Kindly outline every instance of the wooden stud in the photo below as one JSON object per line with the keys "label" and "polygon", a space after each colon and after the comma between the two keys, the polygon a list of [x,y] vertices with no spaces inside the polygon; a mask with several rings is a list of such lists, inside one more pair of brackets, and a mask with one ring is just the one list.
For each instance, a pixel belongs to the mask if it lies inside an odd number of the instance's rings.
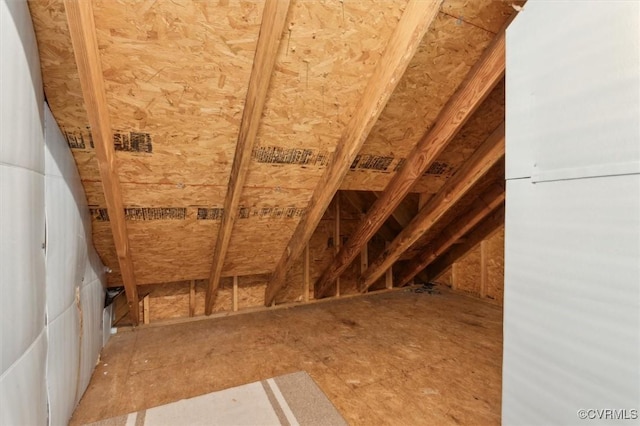
{"label": "wooden stud", "polygon": [[149,295],[145,295],[143,299],[143,323],[145,324],[149,324],[150,322],[150,304]]}
{"label": "wooden stud", "polygon": [[[389,267],[385,272],[385,288],[389,289],[393,288],[393,278],[392,267]],[[388,240],[385,244],[385,247],[388,248],[390,244],[389,244]]]}
{"label": "wooden stud", "polygon": [[374,204],[352,234],[340,253],[333,262],[329,265],[315,285],[317,289],[316,294],[324,294],[331,284],[349,265],[361,250],[362,246],[371,238],[384,222],[393,212],[418,180],[454,137],[473,113],[504,75],[505,61],[505,36],[504,30],[495,36],[494,40],[474,67],[454,95],[447,103],[438,116],[434,125],[423,137],[409,155],[403,166],[394,176],[380,197]]}
{"label": "wooden stud", "polygon": [[360,274],[364,273],[368,267],[368,244],[365,244],[362,249],[361,253],[360,262]]}
{"label": "wooden stud", "polygon": [[418,204],[418,210],[421,210],[423,206],[424,206],[431,196],[431,194],[422,192],[423,193],[419,193]]}
{"label": "wooden stud", "polygon": [[504,184],[495,184],[490,187],[478,198],[478,202],[452,223],[433,241],[429,243],[428,247],[417,256],[407,265],[403,268],[403,272],[397,281],[397,286],[401,287],[408,284],[412,278],[422,271],[431,263],[455,244],[458,244],[464,240],[463,236],[471,230],[494,210],[503,204],[505,196]]}
{"label": "wooden stud", "polygon": [[[339,191],[335,193],[334,202],[335,215],[334,238],[334,245],[336,256],[338,252],[339,253],[341,245],[340,228],[340,193]],[[335,296],[340,298],[340,276],[336,280],[336,291]]]}
{"label": "wooden stud", "polygon": [[437,194],[429,201],[407,227],[402,231],[385,251],[370,266],[364,275],[361,287],[363,291],[374,283],[396,260],[443,216],[458,201],[505,155],[505,142],[504,123],[502,123],[473,154],[456,174],[450,178]]}
{"label": "wooden stud", "polygon": [[125,289],[131,320],[134,325],[139,324],[139,300],[133,264],[130,251],[121,190],[113,142],[113,136],[106,96],[95,28],[92,1],[65,0],[64,4],[79,77],[81,84],[84,103],[91,130],[105,200],[118,261]]}
{"label": "wooden stud", "polygon": [[253,148],[261,119],[267,93],[274,67],[280,39],[284,30],[290,0],[265,0],[260,31],[251,74],[232,167],[224,207],[222,221],[218,231],[210,277],[206,292],[205,303],[205,313],[209,316],[212,312],[220,281],[222,270],[235,220],[237,216],[241,196],[249,169]]}
{"label": "wooden stud", "polygon": [[[410,0],[406,7],[400,20],[373,72],[349,122],[345,125],[344,129],[331,160],[315,189],[307,208],[306,213],[299,223],[281,257],[267,286],[265,293],[265,305],[269,306],[280,289],[284,286],[287,272],[302,252],[318,224],[372,128],[400,80],[423,38],[439,11],[441,0]],[[340,275],[336,274],[332,282]]]}
{"label": "wooden stud", "polygon": [[191,280],[190,284],[189,301],[189,317],[194,317],[195,315],[195,280]]}
{"label": "wooden stud", "polygon": [[309,243],[305,247],[304,255],[303,276],[304,286],[304,290],[303,298],[304,302],[309,302],[310,282],[310,254]]}
{"label": "wooden stud", "polygon": [[504,208],[500,207],[494,211],[487,217],[482,220],[471,232],[467,233],[465,243],[457,244],[448,250],[444,255],[440,256],[425,269],[426,273],[431,277],[437,277],[456,261],[464,256],[484,239],[488,239],[493,233],[497,232],[504,223]]}
{"label": "wooden stud", "polygon": [[237,313],[238,309],[238,276],[233,276],[233,286],[232,307],[232,311]]}
{"label": "wooden stud", "polygon": [[457,287],[457,282],[459,274],[457,270],[459,265],[456,261],[451,266],[452,270],[451,275],[451,288],[452,290],[456,290],[458,286]]}
{"label": "wooden stud", "polygon": [[487,240],[483,240],[480,245],[480,264],[481,268],[480,275],[480,297],[485,299],[487,291],[487,277],[488,272],[487,269]]}

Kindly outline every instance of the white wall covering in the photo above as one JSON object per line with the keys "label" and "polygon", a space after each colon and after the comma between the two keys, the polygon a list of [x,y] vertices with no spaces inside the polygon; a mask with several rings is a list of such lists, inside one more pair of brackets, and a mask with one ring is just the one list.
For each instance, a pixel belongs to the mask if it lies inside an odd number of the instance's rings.
{"label": "white wall covering", "polygon": [[507,425],[640,424],[640,1],[530,1],[507,31],[507,159],[503,387],[503,423]]}
{"label": "white wall covering", "polygon": [[87,386],[103,343],[104,272],[103,267],[91,243],[91,226],[85,195],[72,157],[67,144],[48,108],[44,108],[37,49],[27,4],[23,1],[11,0],[0,2],[1,61],[0,136],[0,317],[1,344],[0,355],[0,425],[65,425]]}
{"label": "white wall covering", "polygon": [[35,39],[26,2],[2,1],[0,7],[0,181],[0,425],[28,425],[47,424],[47,404],[45,386],[45,367],[47,347],[45,324],[45,258],[42,246],[45,240],[44,193],[44,148],[42,118],[43,97]]}

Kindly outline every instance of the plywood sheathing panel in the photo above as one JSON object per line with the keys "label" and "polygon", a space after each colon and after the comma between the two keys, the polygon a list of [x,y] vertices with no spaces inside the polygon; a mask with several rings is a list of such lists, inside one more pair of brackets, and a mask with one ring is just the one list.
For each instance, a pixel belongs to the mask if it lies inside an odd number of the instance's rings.
{"label": "plywood sheathing panel", "polygon": [[514,12],[514,5],[519,6],[524,4],[525,0],[444,0],[441,11],[458,19],[459,20],[495,33],[498,32],[505,22]]}
{"label": "plywood sheathing panel", "polygon": [[[205,277],[219,222],[194,220],[197,209],[222,207],[260,22],[262,2],[163,2],[98,0],[94,2],[98,39],[113,129],[119,138],[133,138],[132,132],[152,147],[152,152],[116,151],[125,207],[186,207],[183,221],[127,221],[136,272],[145,284]],[[292,3],[287,33],[280,49],[249,178],[242,201],[251,208],[304,208],[367,81],[401,15],[407,0],[387,0],[372,4],[334,1]],[[62,1],[55,0],[33,0],[30,4],[39,45],[46,94],[57,121],[69,141],[85,187],[90,206],[99,209],[105,206]],[[490,37],[495,28],[483,22],[498,13],[495,3],[485,1],[467,6],[462,14],[444,10],[423,43],[425,50],[417,57],[400,87],[410,94],[423,84],[418,78],[435,80],[422,100],[435,115],[447,97],[437,86],[464,77],[474,55],[480,54]],[[224,270],[225,275],[269,272],[273,265],[270,253],[281,252],[299,219],[295,217],[284,220],[243,219],[236,228]],[[397,140],[393,148],[409,151],[423,132],[407,114],[416,109],[417,101],[399,93],[390,101],[389,120],[375,125],[384,135],[370,139],[388,141],[384,133],[397,134],[392,126],[415,127],[414,141]],[[113,270],[109,277],[109,285],[121,284],[108,223],[94,220],[94,242],[104,262]],[[361,182],[367,190],[383,190],[390,175],[373,174],[375,178]],[[421,189],[435,192],[444,182],[445,176],[430,176]],[[289,163],[268,153],[275,147],[288,154]],[[400,114],[406,122],[392,122]],[[463,6],[458,2],[446,0],[446,4]],[[400,113],[393,105],[408,108]],[[306,161],[291,162],[302,155]],[[375,143],[370,153],[378,153]]]}
{"label": "plywood sheathing panel", "polygon": [[486,297],[493,300],[501,305],[503,304],[504,286],[504,225],[496,233],[486,240],[487,266],[487,274]]}
{"label": "plywood sheathing panel", "polygon": [[[412,189],[412,192],[434,194],[442,187],[447,180],[504,119],[504,79],[496,85],[496,86],[455,137]],[[391,165],[388,171],[364,170],[353,170],[349,172],[340,189],[367,190],[383,191],[395,172],[395,166]],[[402,161],[405,156],[401,156],[398,162]],[[362,152],[367,148],[366,144]]]}
{"label": "plywood sheathing panel", "polygon": [[[36,34],[46,98],[54,116],[64,133],[65,128],[74,129],[81,129],[86,132],[89,124],[84,105],[84,101],[65,13],[64,5],[62,0],[33,0],[28,2]],[[93,165],[96,175],[99,176],[96,162]]]}
{"label": "plywood sheathing panel", "polygon": [[98,39],[114,132],[142,132],[150,135],[153,145],[153,154],[121,153],[121,179],[126,182],[224,185],[228,179],[257,39],[263,6],[261,2],[143,2],[95,0],[95,10]]}
{"label": "plywood sheathing panel", "polygon": [[[335,0],[323,2],[303,1],[293,2],[289,12],[291,16],[286,37],[277,60],[258,138],[256,152],[246,186],[296,187],[314,189],[340,136],[344,126],[352,114],[372,72],[401,16],[406,0],[386,0],[373,4],[365,2],[344,2]],[[296,149],[305,150],[303,161],[293,161],[267,155],[270,148],[286,153]]]}
{"label": "plywood sheathing panel", "polygon": [[[343,128],[360,98],[371,74],[401,16],[406,0],[376,2],[376,8],[364,2],[294,2],[290,9],[291,18],[283,48],[277,60],[251,166],[244,191],[257,187],[284,190],[291,188],[305,189],[307,204],[339,140]],[[280,226],[252,229],[252,236],[261,241],[269,241],[269,247],[261,251],[263,259],[256,259],[255,254],[246,260],[257,266],[268,263],[273,271],[272,256],[277,255],[279,259],[296,228],[287,223]],[[226,265],[245,261],[236,259],[235,253],[255,252],[255,246],[237,236],[235,229],[231,239]]]}
{"label": "plywood sheathing panel", "polygon": [[[341,189],[366,189],[383,190],[396,170],[424,134],[433,124],[438,114],[446,102],[453,94],[494,36],[492,33],[459,20],[441,12],[423,39],[422,43],[395,91],[386,106],[360,152],[361,160],[355,162],[343,183]],[[384,163],[379,163],[372,167],[363,160],[380,157],[388,160],[388,166],[381,170]],[[376,182],[374,189],[370,180]]]}
{"label": "plywood sheathing panel", "polygon": [[463,196],[461,200],[454,205],[418,240],[401,256],[401,259],[406,260],[412,259],[422,251],[428,248],[431,241],[439,236],[442,231],[457,218],[462,215],[473,205],[478,202],[478,197],[492,185],[499,185],[504,187],[504,159],[496,163],[479,182],[471,188],[469,192]]}
{"label": "plywood sheathing panel", "polygon": [[479,297],[480,293],[480,282],[481,278],[480,274],[481,264],[480,246],[478,245],[463,257],[452,265],[453,275],[453,287],[455,290],[470,294]]}

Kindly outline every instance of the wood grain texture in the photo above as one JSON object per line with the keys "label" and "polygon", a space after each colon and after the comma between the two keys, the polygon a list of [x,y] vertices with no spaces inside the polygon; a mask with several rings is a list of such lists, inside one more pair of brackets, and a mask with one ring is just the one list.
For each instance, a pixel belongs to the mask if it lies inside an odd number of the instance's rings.
{"label": "wood grain texture", "polygon": [[413,244],[440,219],[459,200],[505,155],[505,145],[504,122],[492,134],[480,147],[465,164],[423,208],[413,220],[403,230],[379,258],[374,261],[364,275],[361,290],[365,291]]}
{"label": "wood grain texture", "polygon": [[438,276],[442,273],[456,261],[464,256],[475,247],[483,240],[489,238],[492,234],[500,229],[504,224],[504,207],[500,206],[478,224],[473,230],[466,234],[464,242],[455,245],[447,251],[444,255],[440,256],[425,269],[428,276],[434,278]]}
{"label": "wood grain texture", "polygon": [[402,168],[398,171],[381,196],[372,207],[357,230],[346,243],[334,262],[325,272],[315,286],[320,289],[318,293],[322,293],[353,260],[363,246],[398,206],[416,182],[439,155],[503,76],[505,67],[505,34],[502,30],[494,39],[479,61],[470,72],[455,94],[448,102],[439,115],[434,126],[426,133],[410,154]]}
{"label": "wood grain texture", "polygon": [[265,292],[265,305],[269,306],[285,283],[286,273],[301,253],[323,215],[358,152],[398,83],[427,30],[438,13],[441,1],[435,0],[429,1],[411,0],[407,5],[401,19],[376,67],[358,104],[353,115],[344,129],[330,163],[320,179],[312,196],[305,215],[294,232],[274,272]]}
{"label": "wood grain texture", "polygon": [[229,180],[222,220],[217,236],[209,282],[205,299],[206,307],[205,311],[207,315],[211,315],[235,221],[237,217],[240,200],[250,166],[252,153],[261,119],[281,37],[283,33],[290,2],[289,0],[267,0],[264,5],[261,28],[259,36],[236,147],[235,155]]}
{"label": "wood grain texture", "polygon": [[65,0],[64,4],[80,80],[85,107],[92,132],[105,201],[110,219],[111,230],[127,298],[131,320],[135,326],[139,321],[139,301],[134,270],[130,250],[119,178],[113,143],[113,135],[105,91],[101,64],[95,30],[95,24],[91,1]]}
{"label": "wood grain texture", "polygon": [[[342,195],[345,200],[355,208],[358,212],[362,213],[362,218],[371,206],[371,204],[361,192],[355,191],[343,191]],[[385,222],[378,230],[377,234],[385,241],[392,241],[396,237],[400,230],[401,229],[395,230]]]}
{"label": "wood grain texture", "polygon": [[423,251],[407,265],[403,269],[403,273],[397,278],[397,286],[403,286],[408,284],[419,272],[423,270],[432,262],[448,250],[494,210],[503,204],[505,197],[504,185],[495,184],[478,197],[478,203],[466,212],[451,224]]}

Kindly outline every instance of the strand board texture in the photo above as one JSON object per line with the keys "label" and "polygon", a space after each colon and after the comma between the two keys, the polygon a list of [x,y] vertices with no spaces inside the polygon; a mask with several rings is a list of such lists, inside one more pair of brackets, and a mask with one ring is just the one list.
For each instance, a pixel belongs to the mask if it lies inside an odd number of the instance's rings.
{"label": "strand board texture", "polygon": [[[93,0],[98,43],[126,214],[126,222],[136,279],[140,285],[188,281],[208,276],[220,221],[262,15],[262,3],[229,0],[157,2],[149,1]],[[384,0],[379,2],[305,1],[292,1],[283,33],[252,160],[222,273],[224,277],[266,274],[272,272],[303,213],[350,116],[405,7],[406,0]],[[342,185],[343,189],[381,191],[427,128],[498,30],[513,12],[510,2],[446,0],[420,48]],[[73,153],[91,207],[95,245],[104,263],[114,271],[109,276],[109,286],[122,284],[110,230],[102,188],[63,5],[60,0],[33,0],[29,4],[36,32],[47,99]],[[417,185],[415,191],[434,193],[494,127],[495,116],[503,115],[503,92],[497,92],[459,135],[460,142]],[[328,253],[312,253],[312,264],[321,264]],[[320,224],[316,239],[329,232],[328,225]],[[300,274],[298,266],[291,273]]]}

